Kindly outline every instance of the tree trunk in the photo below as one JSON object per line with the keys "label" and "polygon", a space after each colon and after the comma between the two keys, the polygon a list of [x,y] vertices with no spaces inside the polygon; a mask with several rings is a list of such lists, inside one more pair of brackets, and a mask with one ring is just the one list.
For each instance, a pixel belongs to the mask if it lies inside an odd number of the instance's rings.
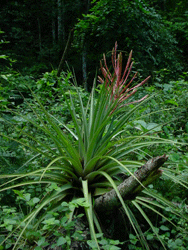
{"label": "tree trunk", "polygon": [[56,18],[55,7],[55,3],[53,3],[52,6],[52,42],[54,46],[56,42]]}
{"label": "tree trunk", "polygon": [[58,40],[59,44],[62,44],[62,40],[63,41],[65,36],[64,27],[64,21],[63,23],[64,17],[63,18],[64,12],[63,10],[64,8],[63,4],[64,6],[63,0],[58,0],[58,4],[57,2],[58,6]]}
{"label": "tree trunk", "polygon": [[87,80],[87,63],[86,54],[87,56],[86,46],[84,45],[82,53],[82,65],[83,79],[83,84],[86,91],[88,91]]}
{"label": "tree trunk", "polygon": [[56,42],[55,29],[55,21],[53,18],[52,23],[52,40],[54,46]]}
{"label": "tree trunk", "polygon": [[[85,38],[85,34],[84,36],[83,43],[82,47],[83,45],[82,56],[82,66],[83,82],[84,88],[87,92],[88,91],[87,76],[87,43]],[[90,0],[85,0],[85,4],[84,2],[85,8],[85,14],[88,14],[90,6]]]}
{"label": "tree trunk", "polygon": [[[162,175],[162,170],[158,169],[167,161],[168,157],[164,154],[163,156],[159,156],[151,159],[148,161],[141,167],[131,176],[124,180],[118,187],[118,189],[121,195],[124,200],[131,200],[135,198],[144,188],[145,187],[154,181],[154,180]],[[96,197],[95,204],[95,210],[98,212],[104,212],[111,211],[116,208],[120,206],[121,206],[121,204],[117,195],[114,189],[112,190],[97,198]]]}
{"label": "tree trunk", "polygon": [[41,53],[42,47],[42,43],[41,32],[41,28],[40,21],[39,17],[37,18],[38,24],[39,38],[39,47]]}

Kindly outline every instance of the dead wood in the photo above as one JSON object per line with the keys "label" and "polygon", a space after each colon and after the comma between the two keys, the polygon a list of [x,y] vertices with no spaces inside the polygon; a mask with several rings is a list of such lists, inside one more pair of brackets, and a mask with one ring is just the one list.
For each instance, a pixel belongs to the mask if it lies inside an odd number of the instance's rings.
{"label": "dead wood", "polygon": [[[149,160],[142,166],[131,176],[126,179],[117,187],[121,195],[124,200],[131,200],[135,198],[144,188],[154,181],[154,180],[162,175],[162,170],[158,169],[167,161],[168,157],[165,154],[161,156],[158,156]],[[112,190],[97,198],[96,197],[95,204],[95,210],[98,212],[104,212],[111,211],[120,206],[121,206],[120,200],[119,199],[114,189],[112,189]]]}

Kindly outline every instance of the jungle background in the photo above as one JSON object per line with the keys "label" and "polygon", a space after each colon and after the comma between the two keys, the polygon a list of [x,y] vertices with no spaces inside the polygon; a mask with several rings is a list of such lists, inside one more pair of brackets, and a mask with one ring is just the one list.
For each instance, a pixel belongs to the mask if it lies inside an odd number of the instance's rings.
{"label": "jungle background", "polygon": [[[173,171],[174,176],[180,175],[179,182],[170,180],[165,177],[159,178],[149,185],[149,189],[166,198],[170,199],[181,211],[185,218],[180,218],[175,214],[169,215],[168,209],[160,208],[167,217],[161,217],[152,210],[150,218],[165,245],[166,249],[183,250],[188,249],[187,195],[188,167],[188,32],[188,5],[186,0],[130,0],[76,0],[72,1],[64,0],[44,0],[36,1],[30,0],[8,1],[2,0],[0,6],[0,110],[0,134],[10,135],[15,140],[10,140],[2,136],[0,138],[0,174],[10,174],[25,169],[37,168],[45,162],[44,158],[35,159],[33,153],[26,146],[17,142],[23,136],[21,130],[31,131],[33,135],[49,144],[43,133],[38,133],[32,125],[28,125],[27,119],[22,118],[32,115],[28,105],[33,105],[33,98],[31,92],[40,97],[41,104],[50,112],[57,115],[71,129],[75,127],[64,98],[61,94],[62,88],[65,93],[70,92],[75,101],[75,112],[80,114],[79,96],[72,84],[72,76],[76,79],[83,102],[87,103],[93,85],[93,81],[96,76],[101,75],[100,62],[105,54],[110,70],[114,71],[111,65],[112,48],[117,40],[118,46],[117,50],[123,54],[123,69],[130,51],[133,50],[133,64],[132,73],[138,71],[137,80],[144,79],[150,75],[151,77],[133,97],[133,101],[141,98],[145,95],[157,94],[153,98],[134,114],[134,119],[127,128],[129,132],[136,136],[142,133],[149,134],[152,128],[153,133],[161,138],[181,142],[182,146],[161,145],[146,147],[135,156],[133,151],[129,158],[145,162],[148,155],[154,157],[165,154],[169,155],[169,162],[166,167]],[[51,214],[51,218],[45,221],[42,233],[38,230],[35,235],[30,229],[25,235],[17,249],[58,249],[61,245],[63,249],[71,249],[73,243],[80,241],[79,249],[95,249],[92,241],[87,241],[87,248],[85,244],[88,232],[83,233],[85,227],[79,227],[77,235],[74,231],[76,224],[79,220],[79,215],[73,224],[63,223],[64,233],[59,232],[57,218],[60,213],[65,219],[70,209],[85,205],[76,203],[71,204],[66,203],[63,210],[58,211],[57,214]],[[56,186],[49,186],[44,191],[42,185],[37,187],[31,185],[24,189],[14,190],[7,190],[0,194],[0,242],[5,239],[5,235],[13,230],[23,216],[39,202],[40,194],[56,189]],[[113,214],[106,220],[107,236],[105,240],[100,242],[102,249],[143,249],[137,237],[127,221],[120,212],[115,220]],[[160,243],[155,234],[145,223],[138,212],[133,208],[133,213],[137,215],[140,224],[151,249],[165,249]],[[10,237],[0,249],[12,249],[15,241],[19,236],[19,231],[14,233],[14,237]],[[143,111],[145,114],[152,113],[149,119],[138,119]],[[167,218],[178,225],[174,230],[165,218]],[[54,236],[56,240],[52,245],[50,236],[55,227]],[[25,162],[32,158],[34,162],[25,168]],[[28,143],[35,144],[32,137]],[[156,112],[162,109],[160,115]],[[121,230],[126,224],[126,230]]]}

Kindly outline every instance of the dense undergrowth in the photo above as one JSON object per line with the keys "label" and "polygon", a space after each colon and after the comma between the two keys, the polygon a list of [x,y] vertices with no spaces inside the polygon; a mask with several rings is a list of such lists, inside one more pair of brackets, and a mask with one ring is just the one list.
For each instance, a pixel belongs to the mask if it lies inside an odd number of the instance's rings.
{"label": "dense undergrowth", "polygon": [[[187,202],[188,162],[188,82],[182,77],[177,81],[167,81],[163,84],[160,77],[151,86],[149,83],[132,96],[132,101],[140,99],[146,95],[152,96],[148,102],[144,102],[132,115],[129,123],[124,125],[126,136],[134,136],[138,137],[144,135],[157,137],[173,141],[175,143],[165,144],[155,144],[142,147],[138,152],[132,151],[127,156],[127,160],[139,161],[144,163],[148,158],[165,154],[169,155],[169,159],[165,166],[171,173],[170,180],[167,175],[163,175],[148,187],[155,195],[171,200],[177,209],[177,213],[168,213],[172,210],[169,205],[165,209],[162,205],[158,207],[158,212],[145,207],[145,211],[154,228],[147,224],[136,207],[131,204],[129,208],[134,216],[138,218],[138,222],[150,249],[165,249],[186,250],[188,243],[187,233],[188,229],[187,215],[188,211]],[[75,114],[80,122],[79,114],[81,116],[80,97],[85,107],[91,95],[79,87],[75,88],[72,84],[72,72],[63,72],[59,78],[56,77],[56,71],[47,72],[37,80],[30,76],[22,76],[16,72],[11,72],[1,75],[0,84],[1,93],[0,106],[1,115],[0,132],[6,136],[0,138],[0,174],[8,174],[35,171],[42,166],[49,166],[50,160],[41,155],[36,155],[27,144],[34,148],[37,143],[34,138],[42,142],[41,150],[45,150],[44,144],[50,148],[56,147],[44,133],[46,131],[37,129],[29,120],[35,119],[38,126],[43,126],[37,121],[37,117],[44,121],[43,127],[47,123],[45,113],[43,109],[37,113],[35,108],[41,105],[57,119],[61,130],[66,134],[67,138],[74,136],[68,133],[69,129],[74,131],[75,127],[68,105],[73,101]],[[90,240],[88,226],[84,218],[84,209],[87,210],[88,204],[85,198],[77,198],[69,202],[69,196],[66,202],[61,202],[56,209],[46,210],[45,218],[40,211],[40,227],[36,230],[35,228],[38,218],[34,219],[19,237],[26,222],[21,222],[28,213],[40,206],[41,201],[52,192],[58,192],[60,187],[56,183],[45,186],[40,183],[36,186],[32,183],[27,186],[9,189],[0,194],[0,241],[1,243],[10,232],[10,236],[0,248],[1,249],[13,249],[16,240],[20,239],[16,249],[56,249],[60,246],[64,249],[70,249],[74,246],[81,249],[96,249],[95,240]],[[105,218],[104,229],[104,239],[101,233],[96,235],[100,249],[143,249],[139,239],[122,209],[119,209],[119,213],[114,216],[113,212]],[[128,109],[134,109],[135,105],[130,103]],[[66,124],[67,128],[62,127],[59,123]],[[39,99],[40,104],[36,102],[34,96]],[[96,87],[96,92],[100,94],[100,89]],[[25,136],[28,132],[30,135],[29,139]],[[180,211],[182,217],[177,216]],[[162,211],[164,216],[159,216]],[[164,242],[164,247],[159,241]],[[15,178],[14,184],[18,183]],[[13,140],[8,139],[9,135]],[[29,181],[28,176],[25,181]],[[4,180],[0,180],[2,185]],[[77,213],[73,214],[76,209]]]}

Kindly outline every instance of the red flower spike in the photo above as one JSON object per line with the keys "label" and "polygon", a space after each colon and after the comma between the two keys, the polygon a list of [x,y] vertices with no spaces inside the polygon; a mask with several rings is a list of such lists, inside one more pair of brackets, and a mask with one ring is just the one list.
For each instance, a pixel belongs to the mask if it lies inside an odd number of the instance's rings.
{"label": "red flower spike", "polygon": [[122,65],[122,54],[121,52],[118,56],[117,63],[116,71],[117,79],[117,83],[116,84],[118,88],[120,85],[121,79]]}
{"label": "red flower spike", "polygon": [[[132,49],[131,52],[130,52],[126,67],[124,71],[124,73],[122,77],[122,81],[124,85],[126,81],[128,77],[130,72],[128,73],[126,79],[124,80],[123,80],[126,74],[128,68],[130,64],[132,56]],[[131,70],[133,64],[133,62],[130,67]]]}
{"label": "red flower spike", "polygon": [[[100,83],[104,83],[105,81],[105,86],[109,91],[111,88],[111,96],[114,100],[118,99],[118,103],[116,107],[121,103],[130,97],[137,91],[138,87],[142,86],[150,77],[149,75],[145,80],[144,80],[140,83],[130,88],[129,87],[133,81],[135,79],[138,72],[136,72],[130,81],[126,84],[128,78],[132,69],[133,63],[133,61],[131,64],[132,54],[132,49],[129,55],[125,69],[123,73],[123,76],[121,76],[122,72],[122,53],[120,52],[117,57],[117,41],[112,51],[112,64],[114,71],[113,76],[110,72],[107,65],[105,54],[103,56],[104,64],[104,68],[102,63],[100,60],[101,71],[105,79],[104,81],[99,75],[98,78]],[[140,101],[144,100],[147,96],[148,95],[145,96],[139,100],[133,101],[120,106],[120,107],[134,103],[140,102]]]}
{"label": "red flower spike", "polygon": [[120,95],[124,94],[122,93],[126,91],[124,90],[128,90],[129,92],[130,89],[128,87],[136,77],[136,76],[138,72],[137,71],[131,80],[123,89],[120,94]]}

